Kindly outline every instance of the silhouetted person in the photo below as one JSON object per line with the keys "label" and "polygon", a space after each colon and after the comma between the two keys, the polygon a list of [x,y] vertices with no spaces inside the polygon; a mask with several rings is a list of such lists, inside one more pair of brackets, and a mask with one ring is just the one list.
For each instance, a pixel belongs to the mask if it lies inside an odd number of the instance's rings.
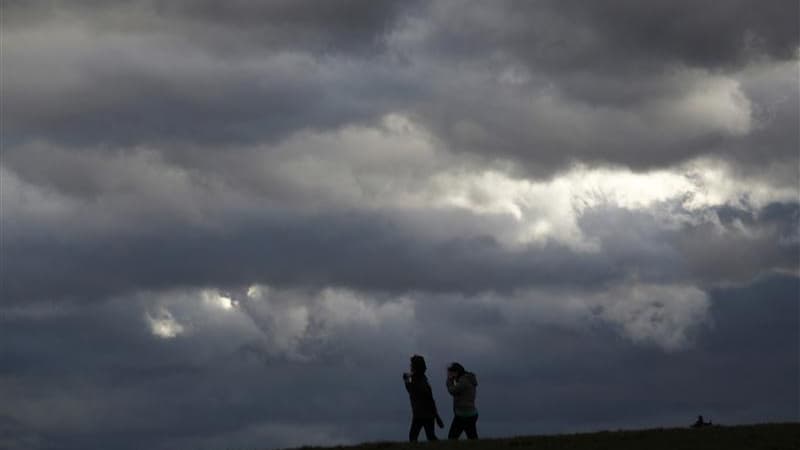
{"label": "silhouetted person", "polygon": [[478,383],[475,374],[466,371],[461,364],[454,362],[447,369],[447,380],[446,384],[448,391],[453,397],[453,403],[454,417],[449,430],[448,438],[454,440],[458,440],[462,432],[466,432],[468,439],[478,439],[476,425],[478,418],[478,411],[475,406],[476,390]]}
{"label": "silhouetted person", "polygon": [[694,428],[699,428],[708,426],[712,426],[712,422],[711,421],[707,422],[705,422],[702,415],[699,415],[696,421],[692,426]]}
{"label": "silhouetted person", "polygon": [[412,420],[409,432],[409,441],[413,442],[417,441],[420,430],[424,428],[427,440],[432,441],[438,440],[435,434],[434,421],[441,429],[444,425],[438,413],[432,391],[425,374],[426,370],[426,364],[424,358],[419,355],[413,355],[410,360],[410,373],[404,373],[403,378],[407,392],[408,391],[412,409]]}

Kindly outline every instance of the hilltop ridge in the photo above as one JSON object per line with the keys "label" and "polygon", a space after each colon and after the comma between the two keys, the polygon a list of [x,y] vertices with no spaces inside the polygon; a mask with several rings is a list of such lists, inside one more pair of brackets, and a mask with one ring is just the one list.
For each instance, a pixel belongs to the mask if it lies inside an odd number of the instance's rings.
{"label": "hilltop ridge", "polygon": [[294,450],[320,450],[325,449],[348,450],[405,450],[425,448],[447,450],[451,449],[478,450],[512,449],[517,450],[738,450],[800,450],[800,422],[729,426],[715,426],[701,429],[681,428],[613,431],[558,435],[524,436],[501,439],[484,439],[476,441],[442,441],[431,443],[374,442],[351,446],[324,447],[304,446]]}

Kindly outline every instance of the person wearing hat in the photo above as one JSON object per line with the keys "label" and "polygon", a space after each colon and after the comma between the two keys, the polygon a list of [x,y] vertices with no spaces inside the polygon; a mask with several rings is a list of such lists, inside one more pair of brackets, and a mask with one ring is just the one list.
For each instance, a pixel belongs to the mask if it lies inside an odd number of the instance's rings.
{"label": "person wearing hat", "polygon": [[478,384],[477,379],[474,373],[466,371],[462,365],[456,362],[454,362],[447,367],[447,379],[446,384],[448,391],[453,396],[453,403],[454,417],[449,430],[448,439],[455,440],[459,439],[461,433],[465,431],[468,439],[478,439],[476,426],[478,418],[478,411],[475,405],[476,392]]}
{"label": "person wearing hat", "polygon": [[424,358],[419,355],[413,355],[410,359],[410,373],[404,373],[403,378],[410,400],[412,408],[412,420],[409,432],[409,442],[417,442],[418,437],[420,430],[424,428],[427,440],[432,441],[438,440],[435,434],[434,422],[442,429],[444,425],[438,413],[437,409],[430,385],[425,374],[427,368]]}

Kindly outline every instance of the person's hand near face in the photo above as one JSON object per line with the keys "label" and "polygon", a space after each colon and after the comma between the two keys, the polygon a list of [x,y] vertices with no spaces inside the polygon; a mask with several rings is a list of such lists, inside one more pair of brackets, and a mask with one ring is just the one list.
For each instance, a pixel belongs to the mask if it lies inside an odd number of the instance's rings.
{"label": "person's hand near face", "polygon": [[403,373],[403,379],[406,383],[410,382],[413,372],[413,367],[409,367],[409,372],[407,372]]}

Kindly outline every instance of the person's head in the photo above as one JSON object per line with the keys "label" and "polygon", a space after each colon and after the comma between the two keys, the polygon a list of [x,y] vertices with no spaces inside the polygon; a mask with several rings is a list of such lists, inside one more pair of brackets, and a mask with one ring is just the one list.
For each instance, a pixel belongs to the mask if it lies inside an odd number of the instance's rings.
{"label": "person's head", "polygon": [[427,368],[425,361],[423,357],[415,354],[410,359],[410,368],[412,373],[417,374],[424,374]]}
{"label": "person's head", "polygon": [[447,367],[448,377],[452,377],[457,378],[464,374],[466,371],[464,367],[458,362],[453,362]]}

